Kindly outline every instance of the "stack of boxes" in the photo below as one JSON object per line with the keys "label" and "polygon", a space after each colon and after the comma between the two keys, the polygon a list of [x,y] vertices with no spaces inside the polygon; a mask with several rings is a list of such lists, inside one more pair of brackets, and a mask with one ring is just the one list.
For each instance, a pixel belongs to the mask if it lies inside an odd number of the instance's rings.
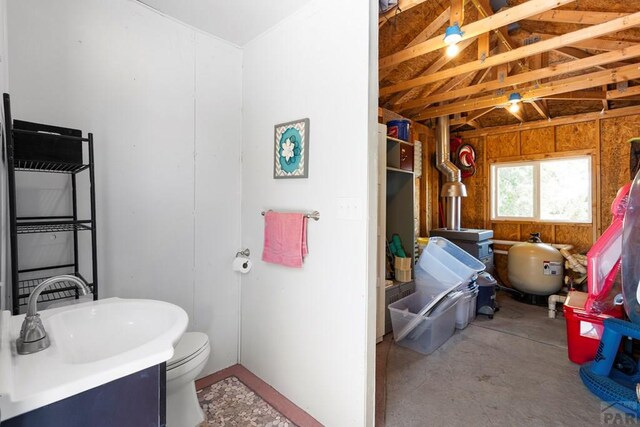
{"label": "stack of boxes", "polygon": [[411,265],[412,258],[410,257],[403,258],[401,257],[395,256],[394,261],[395,279],[399,282],[409,282],[412,280]]}

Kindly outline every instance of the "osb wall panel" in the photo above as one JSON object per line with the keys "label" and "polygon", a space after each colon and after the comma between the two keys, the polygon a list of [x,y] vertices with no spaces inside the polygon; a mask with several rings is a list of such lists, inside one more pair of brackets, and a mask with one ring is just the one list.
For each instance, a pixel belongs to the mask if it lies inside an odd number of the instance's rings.
{"label": "osb wall panel", "polygon": [[585,149],[595,148],[597,144],[598,130],[596,125],[596,121],[590,121],[588,122],[584,122],[558,126],[555,128],[556,132],[556,151],[571,151]]}
{"label": "osb wall panel", "polygon": [[521,154],[523,155],[548,153],[554,151],[555,147],[555,133],[553,127],[548,127],[544,128],[521,131]]}
{"label": "osb wall panel", "polygon": [[519,224],[509,223],[495,223],[491,226],[494,232],[494,239],[501,240],[520,240]]}
{"label": "osb wall panel", "polygon": [[555,232],[556,236],[555,243],[568,243],[574,245],[574,251],[581,253],[586,253],[593,244],[593,229],[589,226],[558,225],[557,224]]}
{"label": "osb wall panel", "polygon": [[554,229],[553,225],[545,224],[520,224],[520,240],[524,241],[527,240],[532,233],[540,233],[541,238],[543,242],[550,243],[555,243],[558,241],[555,237]]}
{"label": "osb wall panel", "polygon": [[630,152],[630,146],[628,142],[629,138],[640,136],[640,116],[628,116],[601,120],[601,201],[601,223],[604,230],[610,224],[612,217],[610,211],[610,205],[620,187],[630,180],[629,162]]}
{"label": "osb wall panel", "polygon": [[484,210],[486,194],[486,185],[484,177],[485,166],[483,161],[484,149],[483,138],[469,138],[464,140],[464,142],[473,146],[476,152],[476,172],[474,176],[462,179],[467,189],[467,197],[462,200],[462,215],[461,222],[465,228],[484,228],[485,222],[485,212]]}
{"label": "osb wall panel", "polygon": [[496,254],[494,257],[494,267],[495,265],[494,275],[501,283],[507,286],[512,287],[508,279],[508,255]]}
{"label": "osb wall panel", "polygon": [[487,158],[494,158],[514,156],[518,156],[520,148],[519,145],[519,132],[511,132],[495,135],[488,135],[486,138],[486,142]]}

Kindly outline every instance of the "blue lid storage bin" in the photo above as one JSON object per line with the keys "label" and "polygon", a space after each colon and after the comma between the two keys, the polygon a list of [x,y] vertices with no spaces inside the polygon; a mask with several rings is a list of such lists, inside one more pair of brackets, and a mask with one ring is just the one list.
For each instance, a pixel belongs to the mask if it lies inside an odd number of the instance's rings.
{"label": "blue lid storage bin", "polygon": [[[449,339],[455,331],[456,321],[456,308],[462,294],[437,308],[429,315],[421,316],[421,321],[417,322],[412,330],[402,339],[395,342],[399,345],[426,355],[432,353]],[[395,339],[411,323],[419,317],[418,313],[432,301],[435,297],[434,293],[421,290],[388,305]]]}
{"label": "blue lid storage bin", "polygon": [[387,135],[391,136],[404,141],[409,141],[409,137],[410,121],[407,119],[401,119],[397,120],[391,120],[387,122]]}
{"label": "blue lid storage bin", "polygon": [[485,270],[485,265],[477,259],[456,245],[444,238],[440,237],[431,237],[427,245],[424,249],[414,269],[415,282],[418,289],[423,287],[427,289],[435,291],[447,289],[456,285],[466,285],[479,273]]}

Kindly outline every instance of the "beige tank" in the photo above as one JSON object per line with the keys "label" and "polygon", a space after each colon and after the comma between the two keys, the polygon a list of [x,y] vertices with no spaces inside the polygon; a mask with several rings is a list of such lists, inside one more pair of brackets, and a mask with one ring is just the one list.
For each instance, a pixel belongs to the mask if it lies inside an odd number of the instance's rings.
{"label": "beige tank", "polygon": [[553,295],[561,289],[563,281],[563,270],[564,260],[562,254],[555,248],[541,241],[538,233],[532,233],[529,241],[513,245],[508,252],[508,278],[513,287],[523,292],[534,295]]}

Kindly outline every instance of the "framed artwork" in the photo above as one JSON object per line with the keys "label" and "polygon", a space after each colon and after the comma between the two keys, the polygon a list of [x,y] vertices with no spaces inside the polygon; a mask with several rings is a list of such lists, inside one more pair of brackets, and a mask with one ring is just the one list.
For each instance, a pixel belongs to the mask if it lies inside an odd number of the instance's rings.
{"label": "framed artwork", "polygon": [[276,125],[274,134],[275,138],[274,157],[274,179],[293,178],[308,178],[309,146],[309,132],[310,122],[308,118]]}

